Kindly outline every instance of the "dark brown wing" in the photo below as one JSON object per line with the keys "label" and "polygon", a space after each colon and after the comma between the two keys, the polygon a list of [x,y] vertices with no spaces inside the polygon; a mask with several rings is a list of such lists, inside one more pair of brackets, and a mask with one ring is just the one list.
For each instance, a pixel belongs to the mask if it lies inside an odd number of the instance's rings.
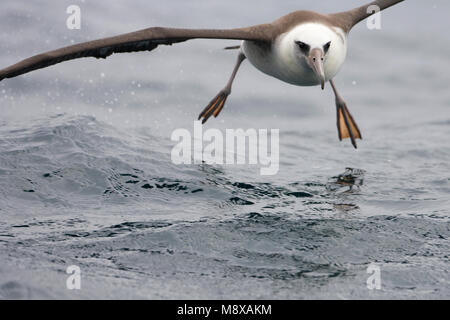
{"label": "dark brown wing", "polygon": [[333,14],[328,15],[333,18],[344,31],[348,33],[356,24],[370,16],[376,12],[368,10],[370,6],[378,6],[380,9],[380,11],[390,7],[405,0],[377,0],[363,6],[354,9],[349,11]]}
{"label": "dark brown wing", "polygon": [[145,51],[150,51],[154,49],[159,45],[169,45],[191,39],[199,38],[208,39],[229,39],[242,40],[265,41],[271,41],[274,35],[273,28],[270,24],[267,24],[244,28],[224,30],[214,29],[182,29],[155,27],[121,35],[87,42],[74,45],[36,55],[21,61],[4,69],[0,70],[0,81],[6,78],[11,78],[38,69],[47,67],[61,62],[84,57],[106,58],[114,53]]}

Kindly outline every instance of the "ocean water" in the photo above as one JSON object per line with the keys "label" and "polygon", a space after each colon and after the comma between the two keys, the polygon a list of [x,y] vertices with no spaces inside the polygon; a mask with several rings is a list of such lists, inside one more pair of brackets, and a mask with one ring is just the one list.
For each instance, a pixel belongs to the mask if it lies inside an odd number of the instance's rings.
{"label": "ocean water", "polygon": [[[234,64],[236,52],[221,50],[235,41],[196,40],[144,53],[114,55],[105,60],[80,59],[0,82],[0,298],[39,299],[119,298],[168,299],[450,299],[450,141],[450,45],[447,38],[449,2],[409,0],[382,13],[382,30],[368,30],[363,22],[351,32],[348,59],[335,82],[365,137],[355,151],[348,141],[337,141],[334,99],[330,86],[306,88],[292,86],[264,75],[245,61],[237,77],[233,92],[219,118],[209,120],[205,128],[280,129],[280,167],[276,176],[260,176],[258,166],[228,165],[176,165],[171,162],[172,132],[180,127],[192,131],[199,112],[225,84]],[[0,15],[0,66],[6,66],[34,54],[70,44],[155,26],[229,28],[268,22],[294,10],[303,9],[332,12],[348,9],[364,3],[360,1],[265,1],[113,1],[21,1],[3,0]],[[68,30],[66,8],[73,3],[81,7],[81,30]],[[68,290],[66,268],[74,264],[81,269],[81,290]],[[368,290],[368,266],[378,267],[382,289]]]}

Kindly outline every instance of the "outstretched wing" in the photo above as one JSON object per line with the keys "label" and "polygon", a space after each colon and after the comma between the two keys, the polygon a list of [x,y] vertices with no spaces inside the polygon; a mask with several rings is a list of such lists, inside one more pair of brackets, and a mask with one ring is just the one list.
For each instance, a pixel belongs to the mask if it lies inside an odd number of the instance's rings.
{"label": "outstretched wing", "polygon": [[363,20],[375,13],[375,11],[371,10],[371,6],[377,6],[380,10],[380,11],[388,8],[405,0],[377,0],[363,6],[344,12],[329,15],[339,22],[339,26],[347,33],[358,23]]}
{"label": "outstretched wing", "polygon": [[8,67],[4,69],[0,70],[0,81],[6,78],[11,78],[38,69],[44,68],[61,62],[84,57],[106,58],[114,53],[145,51],[150,51],[154,49],[159,45],[170,45],[196,38],[203,39],[226,39],[260,41],[271,41],[274,36],[273,27],[269,24],[265,24],[246,28],[224,30],[216,29],[186,29],[153,27],[134,32],[112,37],[77,44],[33,56]]}

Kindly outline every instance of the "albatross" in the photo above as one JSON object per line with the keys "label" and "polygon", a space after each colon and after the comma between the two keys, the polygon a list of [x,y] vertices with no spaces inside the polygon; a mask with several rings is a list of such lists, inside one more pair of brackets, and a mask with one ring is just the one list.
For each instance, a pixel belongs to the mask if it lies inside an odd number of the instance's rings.
{"label": "albatross", "polygon": [[322,14],[310,11],[294,11],[270,23],[235,29],[194,29],[154,27],[120,35],[77,44],[36,55],[0,70],[0,80],[17,76],[66,61],[85,57],[106,58],[114,53],[152,51],[160,45],[170,45],[193,39],[218,39],[241,40],[241,45],[226,48],[239,50],[236,63],[227,84],[210,102],[199,115],[198,119],[204,123],[212,116],[216,117],[220,114],[231,91],[234,79],[242,62],[247,58],[254,67],[264,73],[287,83],[298,86],[315,86],[320,85],[323,91],[326,82],[329,82],[334,93],[337,113],[338,140],[349,138],[353,146],[357,148],[356,139],[362,139],[361,133],[344,100],[338,92],[333,80],[346,59],[348,34],[355,25],[377,12],[399,3],[405,0],[378,0],[351,10],[332,14]]}

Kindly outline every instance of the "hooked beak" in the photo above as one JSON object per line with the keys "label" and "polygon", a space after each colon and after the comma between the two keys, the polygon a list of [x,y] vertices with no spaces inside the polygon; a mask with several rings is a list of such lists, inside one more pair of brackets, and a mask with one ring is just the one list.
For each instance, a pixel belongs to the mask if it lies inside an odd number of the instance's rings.
{"label": "hooked beak", "polygon": [[324,52],[320,49],[317,48],[313,49],[308,57],[308,62],[313,71],[315,72],[320,81],[322,90],[324,89],[325,83],[325,76],[323,66]]}

